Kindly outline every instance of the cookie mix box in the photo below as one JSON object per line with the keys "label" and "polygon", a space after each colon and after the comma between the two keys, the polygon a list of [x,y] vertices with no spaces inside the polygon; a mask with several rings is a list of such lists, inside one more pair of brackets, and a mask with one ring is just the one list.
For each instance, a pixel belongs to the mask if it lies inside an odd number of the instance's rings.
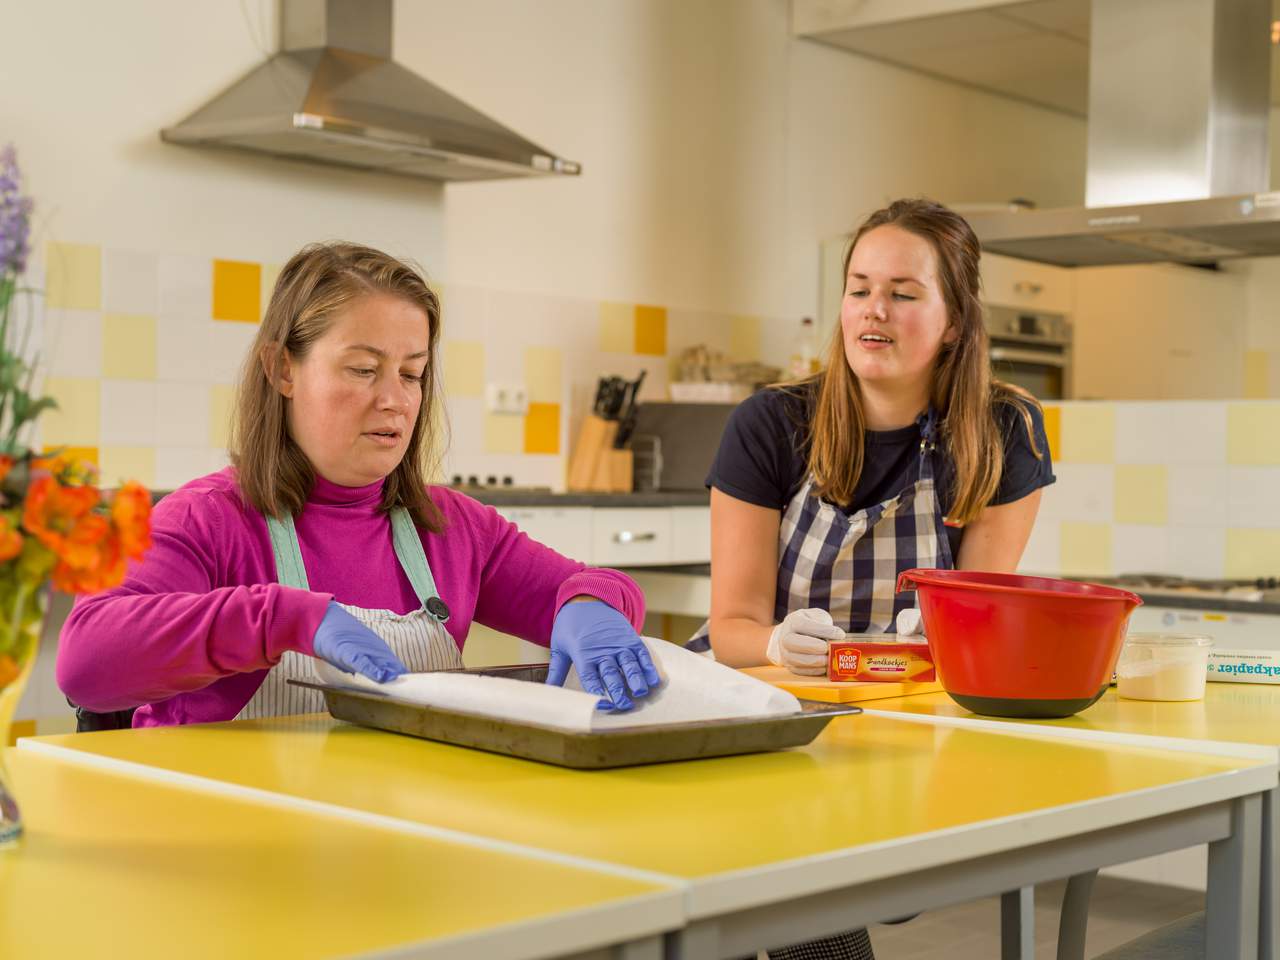
{"label": "cookie mix box", "polygon": [[845,681],[932,682],[936,680],[936,673],[927,642],[904,642],[880,640],[844,640],[829,642],[828,647],[828,679],[832,681]]}

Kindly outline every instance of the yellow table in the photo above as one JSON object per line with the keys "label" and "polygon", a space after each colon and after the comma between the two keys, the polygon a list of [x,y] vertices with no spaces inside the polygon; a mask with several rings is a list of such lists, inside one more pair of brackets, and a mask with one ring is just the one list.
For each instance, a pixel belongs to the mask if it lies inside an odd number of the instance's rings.
{"label": "yellow table", "polygon": [[[1208,682],[1204,700],[1185,702],[1161,702],[1124,699],[1112,687],[1097,703],[1073,717],[1051,720],[1016,720],[978,716],[955,703],[945,692],[876,702],[874,712],[881,715],[914,718],[937,724],[960,725],[970,729],[997,729],[1002,725],[1016,724],[1048,733],[1103,742],[1145,743],[1171,749],[1218,750],[1240,744],[1280,748],[1280,685]],[[1280,861],[1280,831],[1275,827],[1280,791],[1273,790],[1263,796],[1261,850],[1259,956],[1272,957],[1280,946],[1280,887],[1275,874]]]}
{"label": "yellow table", "polygon": [[294,805],[268,804],[111,773],[28,751],[10,750],[7,757],[28,828],[19,847],[0,852],[0,957],[29,958],[307,958],[362,955],[395,949],[397,956],[449,958],[552,956],[632,941],[635,956],[661,956],[661,934],[683,922],[678,890],[622,875],[521,855],[484,845],[300,810]]}
{"label": "yellow table", "polygon": [[[838,719],[807,749],[595,772],[573,771],[307,717],[26,739],[19,748],[195,785],[235,786],[247,796],[285,799],[339,816],[377,817],[381,823],[430,826],[513,845],[520,850],[557,852],[589,867],[627,868],[639,878],[684,884],[687,928],[674,939],[682,956],[734,956],[948,903],[959,902],[1203,842],[1215,849],[1223,890],[1257,888],[1257,859],[1244,851],[1257,841],[1258,795],[1276,785],[1277,766],[1271,751],[1232,757],[1054,740],[931,726],[868,715]],[[1257,927],[1257,895],[1239,907],[1241,937]]]}

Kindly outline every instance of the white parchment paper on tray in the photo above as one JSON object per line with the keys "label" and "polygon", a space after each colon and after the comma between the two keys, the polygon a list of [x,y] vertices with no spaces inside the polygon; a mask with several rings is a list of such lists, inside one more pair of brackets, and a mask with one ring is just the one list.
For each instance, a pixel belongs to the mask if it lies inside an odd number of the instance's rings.
{"label": "white parchment paper on tray", "polygon": [[549,725],[579,732],[634,728],[679,723],[799,714],[802,705],[794,695],[669,642],[649,637],[643,638],[665,682],[657,691],[638,701],[633,711],[607,712],[596,709],[597,696],[581,691],[576,672],[571,670],[565,688],[507,678],[443,672],[408,674],[384,684],[344,672],[320,660],[316,665],[321,683],[373,691],[424,705],[497,718]]}

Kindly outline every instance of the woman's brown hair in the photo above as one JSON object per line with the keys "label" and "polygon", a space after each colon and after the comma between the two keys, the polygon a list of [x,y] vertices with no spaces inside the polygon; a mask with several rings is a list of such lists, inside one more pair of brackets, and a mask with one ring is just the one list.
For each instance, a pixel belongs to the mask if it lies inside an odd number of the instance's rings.
{"label": "woman's brown hair", "polygon": [[257,336],[241,373],[229,451],[244,501],[265,515],[277,517],[300,512],[315,483],[315,469],[287,430],[288,401],[276,386],[284,353],[296,362],[305,358],[314,343],[328,331],[337,312],[361,297],[377,293],[393,295],[421,309],[428,325],[429,357],[423,377],[422,401],[403,459],[385,480],[380,507],[385,513],[398,506],[406,507],[418,525],[437,533],[444,520],[426,492],[427,458],[438,453],[431,434],[435,421],[437,381],[435,362],[440,326],[440,300],[415,268],[378,250],[350,243],[336,242],[308,245],[293,256],[281,270]]}
{"label": "woman's brown hair", "polygon": [[[1012,403],[1019,410],[1037,456],[1043,456],[1037,448],[1029,405],[1039,406],[1034,397],[1023,389],[994,379],[990,374],[989,345],[980,302],[979,242],[965,219],[946,207],[927,199],[900,199],[868,216],[856,232],[844,255],[844,278],[858,240],[875,228],[891,224],[926,240],[934,251],[949,321],[958,336],[953,343],[944,343],[934,365],[929,402],[941,419],[941,438],[955,465],[954,493],[947,520],[962,524],[973,521],[996,494],[1003,470],[1003,444],[995,414],[995,404]],[[809,470],[813,476],[815,493],[834,503],[851,503],[863,466],[865,420],[859,383],[847,360],[838,322],[825,370],[809,379],[818,394],[810,431]]]}

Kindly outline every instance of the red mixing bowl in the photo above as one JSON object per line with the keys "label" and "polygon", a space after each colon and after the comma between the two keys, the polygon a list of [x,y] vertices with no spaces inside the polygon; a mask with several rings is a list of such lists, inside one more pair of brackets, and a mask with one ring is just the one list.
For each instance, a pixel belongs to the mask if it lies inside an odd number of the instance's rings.
{"label": "red mixing bowl", "polygon": [[956,570],[912,569],[900,574],[896,591],[916,589],[928,644],[943,688],[958,704],[974,712],[993,716],[1053,718],[1073,715],[1094,703],[1106,691],[1122,646],[1130,614],[1143,601],[1132,592],[1104,586],[1050,578]]}

